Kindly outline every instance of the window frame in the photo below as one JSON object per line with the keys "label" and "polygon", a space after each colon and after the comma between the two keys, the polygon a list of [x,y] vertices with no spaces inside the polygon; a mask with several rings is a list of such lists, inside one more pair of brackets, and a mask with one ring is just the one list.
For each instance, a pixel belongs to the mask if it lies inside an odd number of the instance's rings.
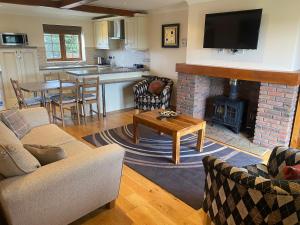
{"label": "window frame", "polygon": [[[57,32],[50,33],[44,32],[43,35],[48,34],[55,34],[59,35],[60,44],[60,48],[61,58],[49,59],[47,57],[47,51],[45,47],[46,54],[46,58],[47,62],[56,62],[63,61],[61,62],[72,61],[82,61],[82,37],[81,33],[75,34],[73,33]],[[65,41],[65,35],[76,35],[78,36],[79,44],[79,58],[67,58],[66,46]],[[44,44],[45,46],[45,42],[44,40]]]}

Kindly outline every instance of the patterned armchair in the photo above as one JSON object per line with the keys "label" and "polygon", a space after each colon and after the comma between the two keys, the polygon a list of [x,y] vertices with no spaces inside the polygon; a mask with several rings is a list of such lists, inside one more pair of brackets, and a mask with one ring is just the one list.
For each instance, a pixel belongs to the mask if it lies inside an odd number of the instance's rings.
{"label": "patterned armchair", "polygon": [[[153,76],[134,85],[133,87],[135,106],[136,109],[146,110],[163,109],[170,107],[170,102],[173,84],[173,82],[171,79]],[[164,82],[166,85],[164,89],[158,97],[158,95],[154,95],[148,92],[148,87],[151,82],[156,79],[158,79]]]}
{"label": "patterned armchair", "polygon": [[203,162],[206,174],[205,191],[203,209],[208,215],[214,224],[219,225],[288,225],[299,224],[300,212],[300,180],[289,181],[282,179],[281,169],[288,165],[295,165],[300,163],[300,151],[283,147],[276,147],[271,154],[270,158],[267,165],[261,164],[253,165],[242,168],[234,167],[223,161],[219,160],[212,156],[208,156],[203,159]]}

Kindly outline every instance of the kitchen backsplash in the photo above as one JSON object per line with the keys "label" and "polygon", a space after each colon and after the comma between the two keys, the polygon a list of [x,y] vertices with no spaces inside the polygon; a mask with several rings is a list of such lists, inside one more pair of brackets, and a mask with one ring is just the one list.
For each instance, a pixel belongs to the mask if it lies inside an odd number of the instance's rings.
{"label": "kitchen backsplash", "polygon": [[[149,51],[144,51],[128,50],[124,48],[123,49],[113,50],[99,50],[92,47],[87,47],[85,48],[86,56],[86,62],[84,63],[91,64],[96,64],[97,62],[97,56],[104,57],[108,59],[110,57],[108,56],[113,56],[115,61],[116,66],[128,67],[132,67],[134,63],[135,64],[142,64],[149,68],[150,64],[150,58]],[[58,65],[64,64],[64,65],[68,64],[72,64],[75,62],[50,62],[52,63],[47,62],[45,48],[43,47],[38,47],[37,50],[40,68],[41,67],[57,64]]]}
{"label": "kitchen backsplash", "polygon": [[123,49],[119,49],[117,50],[96,50],[96,55],[103,56],[107,58],[110,56],[113,56],[115,61],[116,66],[128,67],[132,67],[134,63],[135,64],[143,64],[148,67],[149,67],[150,63],[150,56],[149,51],[140,51]]}

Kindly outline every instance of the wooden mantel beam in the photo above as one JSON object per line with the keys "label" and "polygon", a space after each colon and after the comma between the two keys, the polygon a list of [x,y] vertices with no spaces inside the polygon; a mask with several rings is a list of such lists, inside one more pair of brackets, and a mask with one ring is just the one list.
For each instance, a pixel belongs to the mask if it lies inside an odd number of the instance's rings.
{"label": "wooden mantel beam", "polygon": [[300,71],[288,72],[290,71],[274,71],[268,70],[242,69],[236,68],[222,67],[199,65],[194,65],[188,64],[180,63],[176,65],[176,72],[194,75],[215,77],[218,78],[223,78],[243,80],[259,82],[263,82],[288,85],[292,86],[296,86],[300,85]]}
{"label": "wooden mantel beam", "polygon": [[104,7],[88,5],[84,5],[91,1],[87,0],[83,1],[83,0],[79,1],[73,0],[51,1],[47,0],[0,0],[0,3],[18,4],[21,5],[40,6],[58,8],[67,8],[71,10],[86,12],[91,13],[106,14],[110,14],[120,16],[127,16],[132,17],[137,12],[133,11],[120,9]]}

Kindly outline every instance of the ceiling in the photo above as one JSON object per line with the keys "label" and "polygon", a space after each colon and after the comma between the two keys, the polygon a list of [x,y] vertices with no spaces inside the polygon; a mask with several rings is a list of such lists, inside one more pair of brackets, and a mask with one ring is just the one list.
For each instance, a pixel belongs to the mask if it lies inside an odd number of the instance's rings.
{"label": "ceiling", "polygon": [[138,11],[145,11],[162,8],[167,6],[176,4],[186,2],[185,0],[96,0],[89,4],[91,5],[107,7],[114,8],[131,10]]}
{"label": "ceiling", "polygon": [[20,5],[3,3],[0,2],[0,13],[7,14],[27,15],[34,16],[45,16],[66,17],[78,17],[83,19],[86,18],[90,18],[104,15],[106,14],[85,13],[87,12],[74,11],[65,9],[51,8],[49,7],[31,6]]}
{"label": "ceiling", "polygon": [[[49,16],[62,17],[60,18],[67,17],[72,17],[80,19],[97,17],[106,15],[108,14],[91,13],[79,11],[68,9],[54,8],[38,6],[34,6],[22,5],[16,4],[4,3],[0,1],[0,13],[7,14],[27,15],[34,16]],[[177,5],[185,2],[190,0],[87,0],[87,4],[92,6],[96,6],[127,10],[134,11],[146,11],[164,8],[173,5]],[[61,1],[59,0],[50,0],[53,1]]]}

